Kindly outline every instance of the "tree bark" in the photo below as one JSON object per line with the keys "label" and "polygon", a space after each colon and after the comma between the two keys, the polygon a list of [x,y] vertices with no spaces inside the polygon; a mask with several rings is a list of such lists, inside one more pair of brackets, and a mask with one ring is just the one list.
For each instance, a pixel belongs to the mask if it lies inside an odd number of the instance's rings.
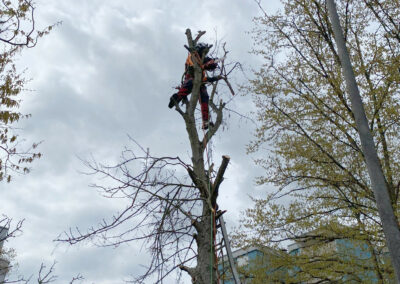
{"label": "tree bark", "polygon": [[[191,157],[193,169],[188,169],[189,175],[195,185],[199,190],[202,200],[202,215],[195,228],[197,232],[195,239],[197,246],[197,265],[193,268],[180,268],[190,274],[192,278],[192,282],[196,284],[217,284],[217,268],[215,260],[215,249],[214,245],[215,239],[215,230],[214,225],[215,211],[217,206],[218,188],[223,180],[223,176],[229,162],[229,156],[224,156],[220,167],[218,171],[215,183],[211,181],[210,173],[211,169],[206,168],[204,155],[207,145],[211,138],[217,131],[222,121],[222,110],[225,105],[221,104],[218,108],[213,105],[212,99],[210,102],[217,114],[216,125],[205,133],[203,139],[200,140],[195,121],[195,115],[196,105],[199,99],[202,82],[202,70],[196,60],[193,60],[195,73],[191,97],[184,113],[180,113],[184,118],[192,153]],[[200,32],[198,36],[193,40],[191,32],[188,28],[186,34],[189,47],[189,51],[193,54],[194,47],[204,32]]]}

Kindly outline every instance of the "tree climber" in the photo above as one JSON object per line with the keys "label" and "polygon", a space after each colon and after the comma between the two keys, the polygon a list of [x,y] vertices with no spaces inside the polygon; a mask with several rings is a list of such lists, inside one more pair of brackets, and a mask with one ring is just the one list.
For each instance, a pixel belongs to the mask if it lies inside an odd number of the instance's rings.
{"label": "tree climber", "polygon": [[[203,71],[203,78],[202,80],[203,82],[200,88],[200,95],[199,99],[200,103],[202,118],[202,129],[206,130],[209,126],[213,127],[213,123],[209,121],[209,109],[208,105],[209,97],[207,92],[206,83],[211,83],[223,78],[221,76],[207,77],[206,71],[214,71],[217,67],[216,59],[206,56],[208,52],[212,46],[204,43],[198,43],[195,47],[194,55],[199,59],[204,58],[203,62],[200,65]],[[172,95],[169,102],[168,107],[171,108],[176,104],[185,99],[187,100],[187,96],[192,92],[194,75],[194,68],[192,59],[192,55],[193,54],[189,53],[185,65],[185,70],[183,83],[181,85],[178,89],[178,92]]]}

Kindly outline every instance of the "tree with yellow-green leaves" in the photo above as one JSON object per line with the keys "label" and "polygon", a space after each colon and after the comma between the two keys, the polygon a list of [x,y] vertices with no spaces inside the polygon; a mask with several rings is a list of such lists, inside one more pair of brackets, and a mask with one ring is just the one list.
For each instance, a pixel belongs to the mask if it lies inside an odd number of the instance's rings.
{"label": "tree with yellow-green leaves", "polygon": [[[269,183],[277,186],[263,199],[255,200],[255,207],[248,210],[243,222],[245,233],[237,233],[237,238],[250,244],[261,243],[277,247],[285,246],[284,240],[300,242],[309,246],[296,255],[281,254],[271,257],[270,267],[285,267],[289,270],[287,283],[314,281],[327,282],[335,281],[368,283],[374,281],[384,283],[393,277],[393,271],[387,255],[386,242],[376,204],[349,97],[343,78],[341,63],[324,0],[305,0],[301,1],[283,1],[284,11],[271,15],[266,12],[256,20],[255,39],[258,48],[257,52],[266,62],[251,82],[249,92],[254,93],[259,125],[254,141],[249,147],[249,151],[264,156],[256,162],[266,169],[265,175],[257,180],[261,184]],[[398,15],[399,1],[359,1],[344,0],[336,1],[345,39],[368,120],[383,171],[394,212],[398,214],[400,180],[399,169],[399,88],[400,76],[399,53],[400,41],[396,39],[392,21],[389,16]],[[346,240],[363,253],[357,256],[357,250],[324,249],[327,245],[340,240]],[[385,13],[385,7],[391,7],[390,13]]]}
{"label": "tree with yellow-green leaves", "polygon": [[24,149],[21,145],[22,139],[17,134],[13,125],[22,118],[28,118],[29,114],[23,114],[18,111],[21,101],[18,96],[24,89],[27,80],[24,76],[23,72],[18,71],[15,64],[15,58],[24,48],[31,48],[35,46],[38,39],[49,32],[54,26],[49,26],[42,30],[38,30],[35,26],[35,20],[34,13],[35,7],[32,0],[2,0],[0,3],[0,44],[1,48],[0,55],[0,180],[4,180],[11,181],[11,172],[25,173],[29,173],[29,165],[35,158],[40,158],[41,154],[36,151],[37,143],[33,143],[30,147]]}
{"label": "tree with yellow-green leaves", "polygon": [[[24,118],[29,118],[30,114],[23,114],[18,111],[21,103],[20,95],[24,90],[28,79],[24,77],[24,72],[17,68],[15,61],[18,56],[24,49],[36,47],[37,40],[50,32],[54,25],[38,30],[35,21],[35,8],[34,1],[30,0],[0,0],[0,181],[6,180],[7,182],[11,181],[12,174],[18,173],[23,174],[30,172],[29,165],[36,159],[40,158],[41,154],[37,150],[38,143],[34,143],[29,146],[23,146],[24,139],[18,135],[19,131],[15,128],[15,123]],[[0,283],[11,283],[3,278],[12,265],[9,261],[14,259],[14,253],[12,249],[3,249],[2,244],[5,240],[15,237],[22,227],[23,220],[11,225],[13,219],[0,213]],[[20,283],[22,279],[11,281],[13,283]],[[44,279],[40,275],[38,279]]]}

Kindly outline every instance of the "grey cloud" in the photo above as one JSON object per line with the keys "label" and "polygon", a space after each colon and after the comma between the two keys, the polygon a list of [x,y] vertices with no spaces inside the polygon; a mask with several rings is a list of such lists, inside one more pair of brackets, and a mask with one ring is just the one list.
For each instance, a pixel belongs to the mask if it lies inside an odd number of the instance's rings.
{"label": "grey cloud", "polygon": [[[32,118],[21,122],[22,134],[29,141],[44,141],[40,148],[44,158],[33,164],[33,173],[17,178],[13,184],[0,184],[1,212],[18,219],[26,218],[23,235],[8,242],[6,246],[16,248],[21,273],[25,275],[35,274],[41,262],[51,263],[55,258],[58,262],[55,273],[59,275],[58,283],[64,283],[79,272],[85,275],[88,283],[119,283],[140,271],[148,256],[139,243],[112,249],[97,248],[86,244],[71,248],[61,245],[56,248],[52,240],[61,232],[77,225],[83,230],[123,208],[123,204],[102,198],[89,184],[96,180],[77,172],[85,169],[77,156],[87,159],[92,154],[97,160],[111,164],[117,160],[124,145],[130,145],[127,133],[155,154],[180,155],[189,162],[190,158],[189,144],[183,122],[178,113],[167,108],[169,98],[180,81],[186,56],[184,31],[188,27],[194,31],[208,29],[204,41],[215,40],[214,27],[217,31],[217,37],[226,41],[231,52],[229,59],[242,62],[247,70],[258,61],[247,52],[252,48],[250,38],[245,32],[252,28],[251,18],[259,13],[253,1],[189,1],[177,0],[127,1],[123,0],[107,1],[103,0],[75,1],[68,0],[48,1],[37,1],[38,25],[44,26],[60,20],[64,22],[33,49],[26,51],[18,64],[28,68],[27,75],[33,79],[29,86],[33,90],[24,96],[22,111],[32,113]],[[230,127],[215,138],[213,157],[217,164],[222,154],[229,154],[233,160],[226,173],[226,180],[221,188],[221,206],[228,208],[227,219],[230,224],[237,224],[240,210],[249,206],[247,195],[255,193],[253,177],[258,173],[245,150],[254,126],[232,114],[229,119]],[[250,98],[238,96],[229,107],[246,114],[253,107]],[[236,82],[244,82],[243,75],[237,74]]]}

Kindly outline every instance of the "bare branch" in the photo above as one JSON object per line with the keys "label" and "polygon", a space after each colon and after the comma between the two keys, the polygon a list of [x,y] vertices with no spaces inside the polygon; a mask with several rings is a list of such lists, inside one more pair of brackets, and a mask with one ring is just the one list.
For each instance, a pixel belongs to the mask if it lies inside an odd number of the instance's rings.
{"label": "bare branch", "polygon": [[[221,101],[217,107],[212,101],[217,93],[217,83],[213,87],[210,104],[211,108],[217,115],[215,126],[209,129],[202,141],[200,141],[196,126],[195,112],[198,101],[200,88],[204,84],[201,66],[197,60],[194,61],[195,73],[192,94],[189,102],[185,103],[186,110],[182,110],[178,104],[174,106],[184,120],[192,151],[191,163],[187,162],[178,157],[154,157],[151,152],[132,139],[134,146],[123,150],[119,162],[113,165],[100,164],[94,159],[84,162],[88,170],[86,174],[99,178],[100,182],[91,185],[106,198],[118,198],[123,208],[110,217],[99,220],[98,224],[83,231],[78,227],[67,230],[55,240],[72,245],[84,241],[89,241],[99,246],[115,246],[134,241],[143,241],[147,250],[151,255],[151,260],[143,274],[133,280],[136,283],[145,283],[151,275],[156,275],[159,284],[174,271],[186,271],[196,283],[209,284],[216,284],[216,279],[211,280],[209,273],[209,250],[215,240],[209,238],[216,235],[212,220],[217,201],[219,188],[230,158],[224,155],[221,166],[217,174],[215,186],[212,181],[213,168],[204,157],[205,148],[222,123],[225,104]],[[187,48],[194,59],[194,46],[205,32],[199,32],[193,41],[190,29],[186,33],[188,43]],[[224,60],[222,60],[223,71],[225,69]],[[212,266],[214,276],[216,267]]]}

